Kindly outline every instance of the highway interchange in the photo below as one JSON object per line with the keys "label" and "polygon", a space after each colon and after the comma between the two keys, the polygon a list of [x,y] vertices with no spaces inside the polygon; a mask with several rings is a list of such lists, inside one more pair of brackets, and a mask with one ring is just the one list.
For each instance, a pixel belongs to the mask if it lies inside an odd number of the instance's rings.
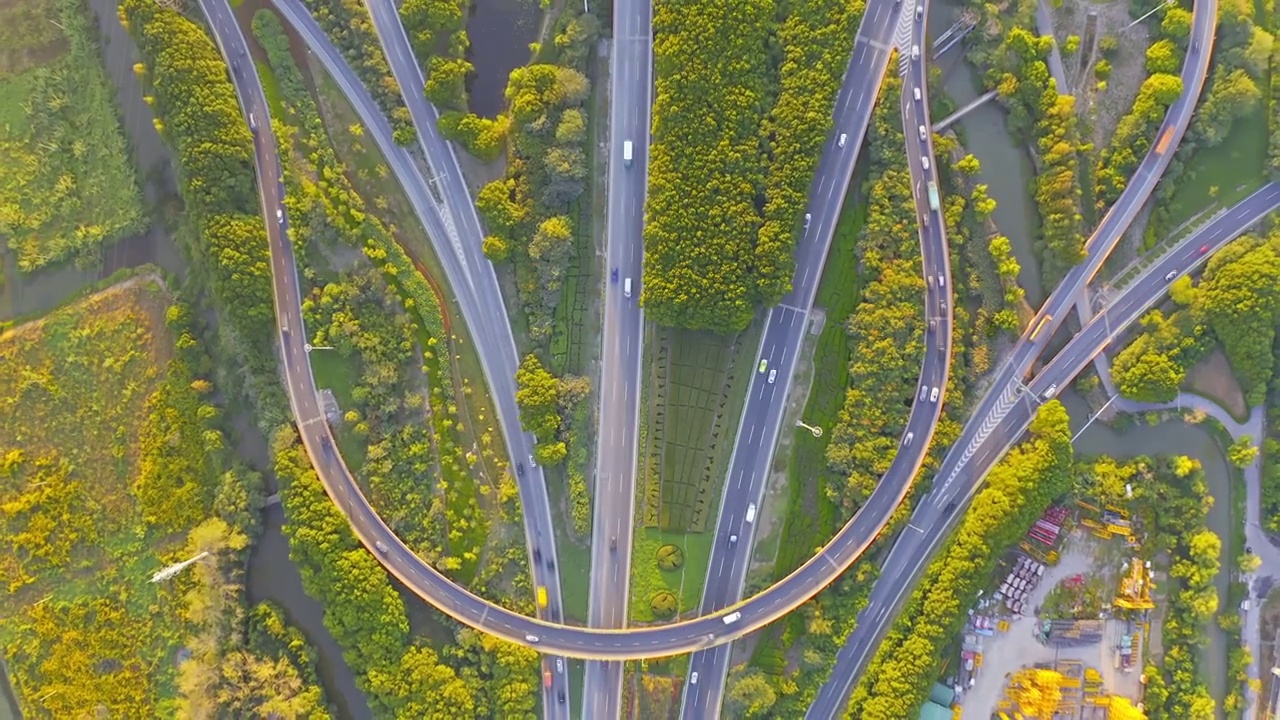
{"label": "highway interchange", "polygon": [[[274,222],[283,191],[265,97],[254,72],[232,74],[245,111],[257,118],[255,156],[270,246],[284,373],[300,435],[323,483],[364,543],[385,566],[415,592],[460,621],[522,644],[584,658],[616,661],[596,667],[613,705],[596,706],[610,718],[620,677],[618,660],[661,656],[715,647],[694,657],[712,678],[704,695],[685,695],[686,717],[716,716],[730,641],[787,613],[828,584],[861,555],[905,496],[924,456],[943,401],[913,406],[899,454],[866,504],[818,555],[775,586],[739,604],[753,526],[744,523],[746,505],[762,501],[765,469],[781,429],[782,407],[834,226],[888,58],[887,48],[901,9],[881,0],[870,3],[850,63],[835,109],[836,126],[821,159],[810,200],[811,224],[797,247],[797,279],[792,292],[769,313],[759,355],[780,375],[771,384],[763,372],[753,378],[731,464],[701,618],[664,626],[619,630],[624,625],[633,491],[642,315],[634,296],[627,298],[611,282],[606,291],[605,371],[624,388],[619,397],[601,397],[600,465],[597,495],[592,577],[592,624],[600,629],[575,628],[513,614],[457,587],[406,549],[376,515],[338,454],[315,397],[301,315],[298,280],[284,221]],[[1149,271],[1087,326],[1028,384],[1031,394],[1009,391],[1039,357],[1055,329],[1147,199],[1187,126],[1205,76],[1212,47],[1216,2],[1198,0],[1193,17],[1193,46],[1183,71],[1184,93],[1170,109],[1160,132],[1175,132],[1165,153],[1150,153],[1087,244],[1088,259],[1066,276],[1037,316],[1047,327],[1036,339],[1024,338],[944,462],[933,489],[911,520],[924,532],[904,534],[891,551],[871,599],[810,716],[834,718],[854,678],[913,578],[952,521],[943,504],[970,498],[983,474],[1023,432],[1039,396],[1066,383],[1124,327],[1165,293],[1167,272],[1184,273],[1280,201],[1271,185],[1202,230]],[[506,406],[502,424],[516,463],[524,460],[531,444],[514,419],[515,348],[491,266],[479,252],[480,227],[451,147],[434,133],[434,110],[424,101],[416,113],[406,94],[419,131],[442,201],[431,213],[427,183],[401,167],[397,173],[434,242],[481,353],[496,402]],[[610,158],[609,266],[638,281],[651,77],[648,3],[620,1],[615,11],[614,100]],[[907,88],[925,86],[922,62],[908,65],[902,109],[918,209],[925,271],[949,274],[941,217],[931,215],[920,181],[928,179],[920,158],[932,156],[931,136],[921,143],[911,128],[929,125],[926,101],[914,103]],[[941,320],[941,342],[928,342],[921,383],[945,390],[950,346],[949,292],[935,285],[925,297],[928,317]],[[554,537],[541,472],[529,472],[520,486],[530,547],[554,559]],[[247,58],[247,45],[225,0],[200,0],[226,58]],[[272,0],[299,33],[310,18],[297,0]],[[340,59],[325,62],[349,97],[363,91]],[[379,112],[353,101],[367,126],[390,131]],[[623,140],[632,140],[639,151],[633,168],[618,162]],[[378,29],[391,60],[398,46],[383,17]],[[534,576],[554,587],[559,608],[559,584],[553,567]],[[393,168],[412,159],[387,153]],[[1211,251],[1187,250],[1202,238]],[[376,21],[380,2],[369,0]]]}

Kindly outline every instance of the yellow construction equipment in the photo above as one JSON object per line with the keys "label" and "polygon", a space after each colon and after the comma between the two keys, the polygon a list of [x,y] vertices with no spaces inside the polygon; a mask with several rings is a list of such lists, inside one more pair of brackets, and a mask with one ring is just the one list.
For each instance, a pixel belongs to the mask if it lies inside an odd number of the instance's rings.
{"label": "yellow construction equipment", "polygon": [[1144,610],[1153,608],[1154,604],[1151,598],[1151,593],[1153,585],[1145,564],[1140,558],[1135,557],[1130,560],[1129,572],[1121,579],[1118,593],[1114,601],[1115,606],[1123,609],[1134,610]]}

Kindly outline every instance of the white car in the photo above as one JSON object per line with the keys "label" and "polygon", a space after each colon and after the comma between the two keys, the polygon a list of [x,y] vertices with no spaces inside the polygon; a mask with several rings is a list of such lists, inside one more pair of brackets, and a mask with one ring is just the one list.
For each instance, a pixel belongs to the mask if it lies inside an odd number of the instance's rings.
{"label": "white car", "polygon": [[811,213],[806,213],[804,217],[804,227],[806,231],[809,227],[811,219]]}
{"label": "white car", "polygon": [[908,432],[905,436],[902,445],[905,447],[910,446],[914,438],[914,432]]}
{"label": "white car", "polygon": [[768,377],[768,384],[774,384],[776,379],[777,372],[776,368],[771,370]]}
{"label": "white car", "polygon": [[838,147],[844,148],[847,138],[847,133],[841,133],[838,139]]}
{"label": "white car", "polygon": [[389,548],[383,542],[379,541],[375,541],[375,547],[379,553],[385,555],[389,552]]}
{"label": "white car", "polygon": [[746,512],[745,521],[749,524],[753,522],[755,518],[756,512],[756,505],[753,503],[749,503]]}
{"label": "white car", "polygon": [[940,394],[940,389],[937,387],[933,387],[930,393],[930,402],[937,402]]}
{"label": "white car", "polygon": [[918,128],[918,132],[920,140],[922,141],[926,140],[927,136],[927,131],[925,125],[920,125]]}
{"label": "white car", "polygon": [[1046,400],[1053,398],[1056,394],[1058,390],[1058,384],[1053,384],[1044,392],[1043,398]]}
{"label": "white car", "polygon": [[525,637],[526,642],[533,644],[536,644],[540,642],[540,639],[537,635],[527,634]]}
{"label": "white car", "polygon": [[928,156],[922,156],[921,159],[922,168],[926,171],[930,169],[930,162]]}
{"label": "white car", "polygon": [[282,224],[284,223],[284,217],[282,209],[277,208],[276,216],[279,223]]}
{"label": "white car", "polygon": [[563,658],[556,658],[556,665],[557,673],[563,673],[564,669]]}
{"label": "white car", "polygon": [[1165,276],[1165,281],[1173,281],[1177,276],[1177,270],[1171,271]]}
{"label": "white car", "polygon": [[922,4],[917,5],[915,12],[915,17],[917,21],[922,20],[924,16],[924,8]]}
{"label": "white car", "polygon": [[920,50],[918,45],[913,45],[911,51],[911,60],[917,60],[920,54]]}
{"label": "white car", "polygon": [[695,671],[690,674],[690,685],[696,685],[698,681],[698,676],[699,678],[698,672]]}
{"label": "white car", "polygon": [[917,87],[913,89],[914,100],[918,102],[922,99],[921,89]]}

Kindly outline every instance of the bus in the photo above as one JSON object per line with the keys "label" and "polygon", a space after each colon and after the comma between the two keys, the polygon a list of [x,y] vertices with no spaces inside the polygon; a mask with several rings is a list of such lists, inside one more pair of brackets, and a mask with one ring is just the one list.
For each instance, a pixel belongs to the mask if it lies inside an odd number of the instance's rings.
{"label": "bus", "polygon": [[547,591],[544,586],[538,586],[537,591],[537,603],[540,608],[546,608],[548,603]]}
{"label": "bus", "polygon": [[929,181],[927,187],[930,207],[932,211],[937,212],[939,209],[939,196],[937,187],[935,182]]}
{"label": "bus", "polygon": [[1169,127],[1161,136],[1156,147],[1156,152],[1159,154],[1163,154],[1167,149],[1173,136],[1173,128]]}
{"label": "bus", "polygon": [[1044,327],[1053,318],[1047,314],[1036,326],[1029,338],[1033,342]]}

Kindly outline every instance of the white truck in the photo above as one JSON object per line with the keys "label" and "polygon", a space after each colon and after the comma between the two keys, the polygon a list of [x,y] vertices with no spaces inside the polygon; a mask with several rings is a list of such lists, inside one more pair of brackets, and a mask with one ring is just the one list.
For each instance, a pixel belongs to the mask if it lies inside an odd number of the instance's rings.
{"label": "white truck", "polygon": [[632,141],[628,140],[623,143],[623,155],[624,165],[627,167],[631,167],[633,158],[633,145]]}
{"label": "white truck", "polygon": [[730,625],[740,619],[742,613],[735,611],[723,617],[722,619],[725,625]]}

